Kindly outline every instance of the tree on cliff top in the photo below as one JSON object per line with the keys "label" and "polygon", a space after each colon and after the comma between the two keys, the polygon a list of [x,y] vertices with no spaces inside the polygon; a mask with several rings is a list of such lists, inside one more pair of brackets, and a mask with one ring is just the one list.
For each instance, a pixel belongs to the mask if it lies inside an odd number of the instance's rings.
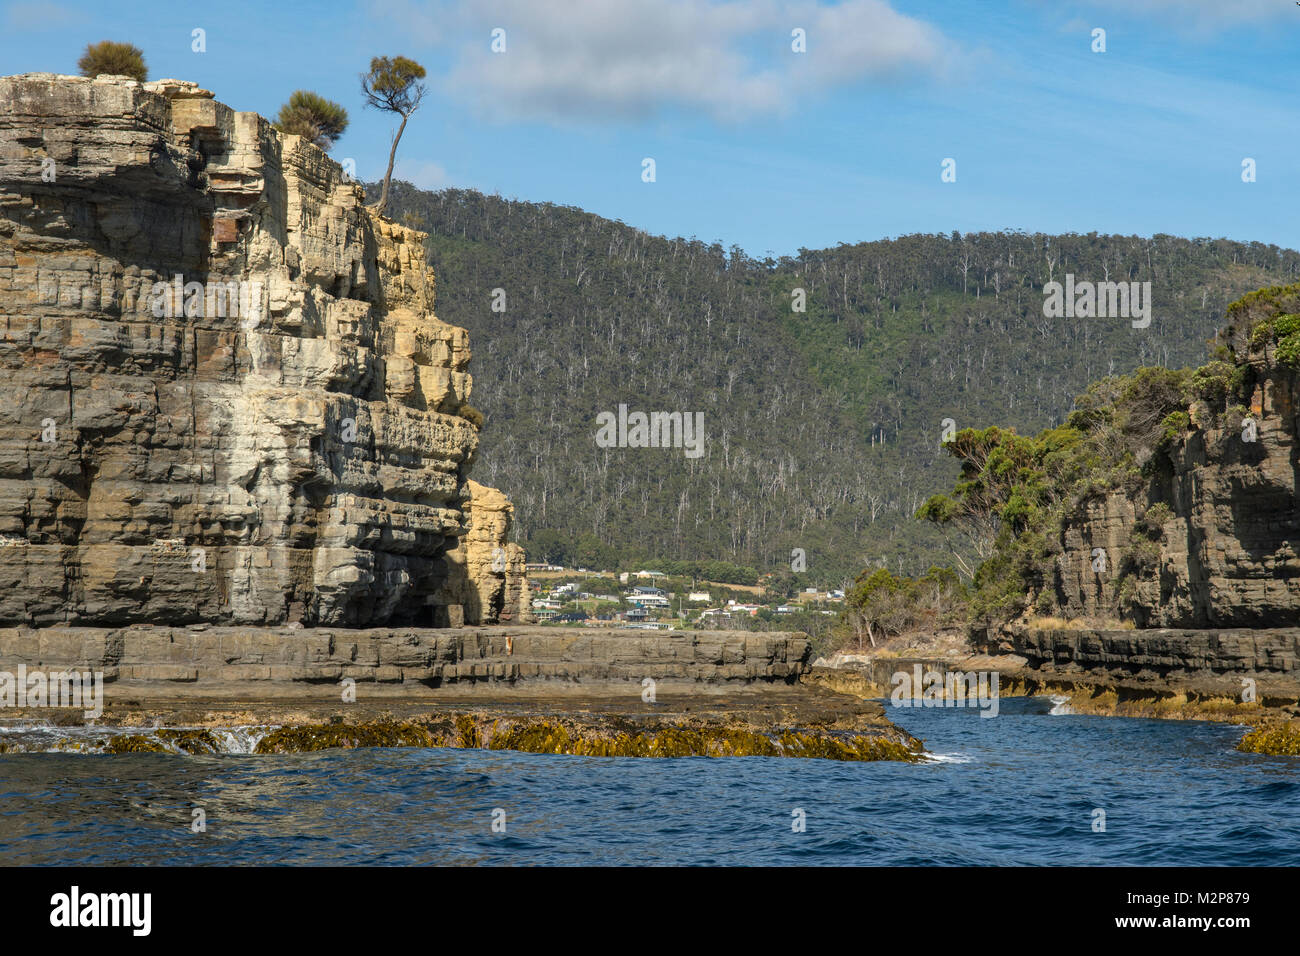
{"label": "tree on cliff top", "polygon": [[382,215],[387,203],[397,147],[410,115],[418,108],[426,92],[425,86],[418,82],[426,76],[425,68],[413,60],[401,56],[372,58],[369,72],[361,77],[362,89],[368,106],[401,115],[401,122],[392,140],[388,165],[376,211]]}
{"label": "tree on cliff top", "polygon": [[93,78],[99,75],[118,75],[127,76],[142,82],[147,79],[147,67],[140,49],[131,44],[105,40],[94,44],[89,44],[78,62],[78,68],[82,76]]}
{"label": "tree on cliff top", "polygon": [[343,107],[310,91],[298,90],[293,93],[288,102],[281,107],[274,126],[282,132],[303,136],[323,150],[328,151],[347,128],[349,119]]}

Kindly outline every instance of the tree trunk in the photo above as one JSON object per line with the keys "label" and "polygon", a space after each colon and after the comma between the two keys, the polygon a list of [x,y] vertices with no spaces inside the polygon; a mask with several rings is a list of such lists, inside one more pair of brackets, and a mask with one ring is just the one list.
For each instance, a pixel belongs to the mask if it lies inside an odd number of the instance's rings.
{"label": "tree trunk", "polygon": [[395,156],[398,145],[408,119],[408,114],[403,114],[402,120],[392,142],[386,174],[383,182],[381,196],[375,210],[378,214],[383,215],[387,202],[391,180],[395,163]]}

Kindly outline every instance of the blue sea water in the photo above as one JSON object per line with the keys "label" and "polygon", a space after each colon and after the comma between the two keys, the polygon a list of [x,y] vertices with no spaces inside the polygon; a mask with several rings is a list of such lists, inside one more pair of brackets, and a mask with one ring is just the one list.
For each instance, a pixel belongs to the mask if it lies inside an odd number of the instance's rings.
{"label": "blue sea water", "polygon": [[[0,864],[332,864],[883,865],[1059,864],[1300,865],[1300,759],[1264,757],[1234,751],[1241,729],[1221,724],[1051,714],[1048,699],[1002,700],[1000,717],[981,718],[977,710],[891,709],[890,718],[925,741],[937,760],[918,765],[767,758],[611,759],[443,749],[363,749],[274,756],[89,755],[46,753],[0,755]],[[195,807],[205,813],[206,831],[192,832]],[[1105,811],[1105,832],[1095,832],[1096,810]]]}

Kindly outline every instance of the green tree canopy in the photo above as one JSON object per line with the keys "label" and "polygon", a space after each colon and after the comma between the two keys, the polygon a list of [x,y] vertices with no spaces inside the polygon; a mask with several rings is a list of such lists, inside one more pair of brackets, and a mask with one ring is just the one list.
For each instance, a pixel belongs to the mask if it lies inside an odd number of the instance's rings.
{"label": "green tree canopy", "polygon": [[368,106],[401,116],[401,122],[392,140],[388,165],[376,211],[381,214],[386,209],[397,147],[409,118],[419,106],[426,93],[426,87],[420,82],[426,75],[426,69],[417,62],[405,57],[372,57],[369,72],[361,77],[362,90]]}

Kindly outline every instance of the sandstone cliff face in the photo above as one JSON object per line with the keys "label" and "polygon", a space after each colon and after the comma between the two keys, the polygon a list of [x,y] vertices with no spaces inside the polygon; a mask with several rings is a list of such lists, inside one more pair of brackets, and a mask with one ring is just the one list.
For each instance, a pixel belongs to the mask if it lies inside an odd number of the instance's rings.
{"label": "sandstone cliff face", "polygon": [[[469,497],[465,505],[470,526],[468,533],[455,541],[446,553],[450,571],[447,582],[439,596],[439,605],[452,609],[448,625],[493,623],[521,623],[532,620],[526,573],[526,558],[522,547],[505,541],[511,525],[513,506],[503,493],[470,480],[468,484]],[[462,608],[462,621],[455,620],[456,607]]]}
{"label": "sandstone cliff face", "polygon": [[[403,625],[495,620],[516,614],[523,559],[506,545],[510,510],[483,488],[482,526],[472,521],[468,479],[482,419],[471,406],[468,334],[433,316],[434,283],[424,259],[422,234],[373,217],[338,165],[300,137],[281,135],[256,113],[235,112],[192,84],[30,74],[0,81],[0,624],[185,623]],[[483,581],[482,548],[507,550],[506,565]]]}
{"label": "sandstone cliff face", "polygon": [[[1158,450],[1148,483],[1136,496],[1115,491],[1080,508],[1065,524],[1055,584],[1056,602],[1063,614],[1130,619],[1140,627],[1189,628],[1293,627],[1300,618],[1300,503],[1297,494],[1298,375],[1293,367],[1279,360],[1276,343],[1250,333],[1261,322],[1300,311],[1300,287],[1294,286],[1273,294],[1253,294],[1233,314],[1226,340],[1244,377],[1248,407],[1231,394],[1221,402],[1198,401],[1188,408],[1189,427],[1166,449]],[[1095,549],[1105,549],[1106,569],[1094,570]]]}

